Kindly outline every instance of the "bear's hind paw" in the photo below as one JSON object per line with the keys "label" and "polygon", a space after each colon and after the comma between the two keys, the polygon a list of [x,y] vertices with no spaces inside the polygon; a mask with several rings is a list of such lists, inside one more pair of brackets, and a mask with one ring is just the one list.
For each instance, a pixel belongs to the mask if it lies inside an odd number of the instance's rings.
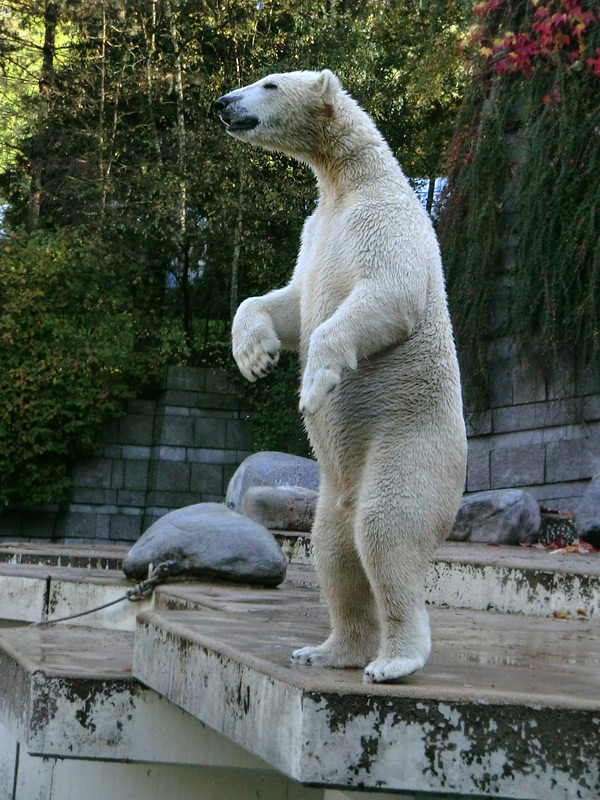
{"label": "bear's hind paw", "polygon": [[320,647],[312,647],[308,646],[296,650],[292,652],[291,659],[294,663],[301,664],[316,664],[322,662],[325,657]]}
{"label": "bear's hind paw", "polygon": [[371,682],[375,683],[395,681],[407,677],[422,668],[427,660],[423,658],[399,658],[391,659],[381,658],[373,661],[365,668],[364,677],[365,682]]}
{"label": "bear's hind paw", "polygon": [[324,645],[314,647],[310,646],[301,648],[292,652],[291,660],[294,664],[305,665],[316,665],[325,667],[344,668],[358,668],[363,666],[366,659],[362,655],[347,653],[343,653]]}

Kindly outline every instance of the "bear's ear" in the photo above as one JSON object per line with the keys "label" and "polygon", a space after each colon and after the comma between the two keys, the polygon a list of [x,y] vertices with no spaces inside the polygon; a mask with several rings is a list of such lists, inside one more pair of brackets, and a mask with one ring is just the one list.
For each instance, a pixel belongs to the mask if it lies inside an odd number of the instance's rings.
{"label": "bear's ear", "polygon": [[335,93],[340,89],[340,84],[336,75],[328,69],[324,69],[320,73],[317,79],[316,84],[317,88],[323,99],[327,103],[331,102]]}

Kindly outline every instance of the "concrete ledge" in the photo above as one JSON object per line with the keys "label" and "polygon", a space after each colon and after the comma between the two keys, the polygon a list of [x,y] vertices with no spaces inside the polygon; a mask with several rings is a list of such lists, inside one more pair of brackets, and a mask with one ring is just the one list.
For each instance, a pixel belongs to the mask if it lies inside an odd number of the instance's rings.
{"label": "concrete ledge", "polygon": [[597,800],[600,781],[595,755],[600,745],[600,627],[588,620],[545,619],[440,609],[432,613],[434,651],[426,668],[400,685],[364,685],[361,671],[290,666],[289,655],[294,646],[320,642],[327,634],[326,616],[313,588],[287,582],[273,591],[213,585],[204,589],[205,603],[198,611],[149,611],[138,616],[133,670],[136,677],[202,721],[293,778],[309,785],[547,800]]}
{"label": "concrete ledge", "polygon": [[121,570],[122,560],[130,548],[126,546],[91,545],[81,546],[39,542],[35,544],[18,542],[19,543],[0,543],[0,563],[15,564],[29,564],[90,569]]}
{"label": "concrete ledge", "polygon": [[[531,548],[503,547],[446,542],[438,551],[430,567],[426,583],[427,599],[430,604],[542,616],[551,616],[555,613],[569,617],[600,617],[600,554],[587,555],[575,554],[559,555]],[[117,598],[134,585],[120,571],[121,561],[128,548],[76,548],[57,545],[35,546],[13,545],[0,548],[0,614],[6,618],[34,621],[63,616],[98,606]],[[310,535],[276,532],[276,537],[291,562],[288,572],[290,579],[316,587],[316,578],[310,565]],[[154,599],[137,604],[126,602],[71,622],[75,625],[89,625],[121,630],[134,630],[136,613],[154,607]],[[174,587],[203,585],[171,583],[160,586],[157,595]]]}
{"label": "concrete ledge", "polygon": [[575,618],[584,614],[589,617],[600,617],[600,554],[554,554],[550,551],[509,546],[497,547],[475,544],[446,543],[440,547],[430,567],[426,581],[426,594],[428,602],[438,605],[541,616],[551,616],[555,613]]}
{"label": "concrete ledge", "polygon": [[262,762],[215,734],[183,711],[133,679],[131,672],[133,634],[77,628],[55,627],[3,629],[0,633],[0,720],[9,733],[33,756],[121,760],[154,763],[263,768]]}

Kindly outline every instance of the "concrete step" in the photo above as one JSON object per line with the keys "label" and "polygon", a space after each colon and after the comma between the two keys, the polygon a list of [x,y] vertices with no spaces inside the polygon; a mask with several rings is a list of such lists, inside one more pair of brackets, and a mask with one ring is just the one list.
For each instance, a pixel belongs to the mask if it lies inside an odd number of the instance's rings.
{"label": "concrete step", "polygon": [[[0,617],[27,622],[37,622],[54,619],[101,606],[124,596],[127,591],[135,586],[134,582],[127,579],[120,570],[57,566],[47,566],[43,564],[0,563]],[[89,615],[72,620],[70,625],[102,627],[113,630],[133,630],[135,626],[135,616],[141,610],[153,607],[153,597],[134,603],[126,600]]]}
{"label": "concrete step", "polygon": [[122,565],[122,561],[129,549],[127,546],[107,545],[83,545],[61,544],[42,541],[36,544],[17,542],[13,543],[7,542],[0,543],[0,563],[28,565],[27,564],[89,569],[120,570]]}
{"label": "concrete step", "polygon": [[[534,615],[600,618],[600,554],[556,554],[531,548],[501,547],[446,542],[438,551],[431,565],[426,582],[427,600],[433,605]],[[93,548],[74,548],[55,545],[21,547],[0,548],[0,556],[8,559],[0,563],[0,617],[33,622],[60,617],[100,606],[121,596],[136,584],[126,579],[119,568],[125,548],[118,554],[114,548],[94,554]],[[155,597],[138,603],[124,602],[75,620],[70,624],[133,631],[137,612],[154,608]],[[174,587],[176,595],[169,595],[173,603],[184,604],[197,583],[168,582],[157,590],[157,598]],[[289,580],[300,576],[305,583],[317,585],[311,566],[292,562],[288,569]],[[302,547],[308,547],[306,535],[285,534],[291,548],[296,548],[298,536],[302,538]]]}
{"label": "concrete step", "polygon": [[145,684],[290,777],[307,785],[541,800],[596,800],[600,793],[597,753],[600,746],[600,625],[588,619],[539,618],[464,610],[431,609],[434,650],[424,670],[396,685],[365,685],[361,671],[292,666],[288,657],[296,646],[321,642],[329,632],[326,613],[310,580],[298,575],[275,590],[220,585],[164,588],[160,604],[188,610],[157,610],[140,614],[135,639],[133,673]]}
{"label": "concrete step", "polygon": [[262,763],[230,741],[216,735],[197,720],[134,679],[132,675],[133,633],[77,627],[57,626],[52,628],[20,627],[0,630],[0,722],[9,736],[18,742],[30,755],[75,759],[109,760],[150,763],[245,767],[254,769]]}

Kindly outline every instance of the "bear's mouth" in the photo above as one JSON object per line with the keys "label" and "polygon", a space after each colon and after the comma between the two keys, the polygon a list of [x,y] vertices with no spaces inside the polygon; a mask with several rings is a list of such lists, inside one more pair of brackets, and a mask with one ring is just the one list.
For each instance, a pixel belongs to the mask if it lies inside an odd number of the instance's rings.
{"label": "bear's mouth", "polygon": [[225,123],[227,132],[233,132],[237,131],[250,130],[256,127],[259,123],[258,118],[251,116],[246,117],[229,121],[221,116],[222,121]]}

